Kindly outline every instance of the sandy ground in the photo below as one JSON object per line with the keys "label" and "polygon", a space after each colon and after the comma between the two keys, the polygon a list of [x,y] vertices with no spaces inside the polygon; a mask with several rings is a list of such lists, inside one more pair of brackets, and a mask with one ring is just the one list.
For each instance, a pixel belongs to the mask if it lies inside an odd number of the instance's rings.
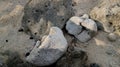
{"label": "sandy ground", "polygon": [[[0,52],[3,52],[7,50],[12,51],[18,52],[22,57],[24,57],[26,52],[27,52],[33,47],[34,43],[34,41],[29,39],[29,36],[27,34],[18,32],[18,30],[20,27],[21,21],[23,14],[23,9],[25,5],[28,1],[29,0],[0,0]],[[108,41],[107,36],[108,34],[104,32],[101,31],[97,33],[99,34],[87,43],[89,44],[85,44],[81,43],[77,44],[78,46],[86,50],[86,51],[88,55],[88,63],[97,63],[101,65],[101,67],[120,67],[120,41],[119,37],[118,40],[114,42],[112,42]],[[75,8],[76,15],[80,15],[84,13],[88,13],[89,15],[89,12],[94,6],[98,4],[100,0],[74,0],[76,6],[73,6],[74,10]],[[14,11],[14,9],[18,10],[18,12]],[[18,8],[18,9],[16,8],[17,6]]]}
{"label": "sandy ground", "polygon": [[120,41],[118,40],[115,42],[110,42],[107,38],[107,36],[108,34],[104,32],[99,32],[97,36],[92,40],[89,42],[89,45],[86,49],[88,53],[89,59],[90,62],[95,63],[96,62],[97,63],[101,63],[99,64],[103,67],[120,67],[120,52],[119,51],[120,47],[116,47],[120,45],[119,44]]}
{"label": "sandy ground", "polygon": [[88,56],[88,64],[92,63],[96,63],[100,65],[102,67],[120,67],[120,46],[119,41],[120,43],[119,37],[117,41],[113,42],[109,41],[107,37],[108,35],[109,34],[102,31],[99,31],[96,37],[95,37],[87,43],[80,43],[76,45],[80,47],[83,49],[87,52]]}

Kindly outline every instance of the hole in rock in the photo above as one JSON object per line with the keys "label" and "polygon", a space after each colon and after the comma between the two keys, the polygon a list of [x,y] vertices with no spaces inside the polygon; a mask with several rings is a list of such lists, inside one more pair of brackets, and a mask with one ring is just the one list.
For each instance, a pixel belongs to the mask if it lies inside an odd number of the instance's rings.
{"label": "hole in rock", "polygon": [[30,23],[30,20],[26,21],[29,23]]}
{"label": "hole in rock", "polygon": [[89,65],[91,66],[89,67],[101,67],[97,64],[95,63],[93,63]]}
{"label": "hole in rock", "polygon": [[109,22],[110,26],[114,24],[111,22]]}
{"label": "hole in rock", "polygon": [[64,19],[63,17],[62,21],[66,20]]}
{"label": "hole in rock", "polygon": [[48,7],[48,5],[45,5],[45,7]]}
{"label": "hole in rock", "polygon": [[5,41],[8,42],[8,40]]}
{"label": "hole in rock", "polygon": [[36,35],[37,35],[37,32],[33,33]]}
{"label": "hole in rock", "polygon": [[74,2],[73,1],[72,6],[76,6],[77,4],[78,3]]}
{"label": "hole in rock", "polygon": [[38,13],[40,11],[37,9],[36,8],[35,13]]}
{"label": "hole in rock", "polygon": [[109,13],[108,15],[107,13],[106,17],[110,17]]}
{"label": "hole in rock", "polygon": [[29,39],[33,39],[32,35]]}
{"label": "hole in rock", "polygon": [[19,32],[23,32],[23,29],[21,28],[17,31]]}
{"label": "hole in rock", "polygon": [[25,57],[29,56],[30,54],[28,51],[25,55]]}

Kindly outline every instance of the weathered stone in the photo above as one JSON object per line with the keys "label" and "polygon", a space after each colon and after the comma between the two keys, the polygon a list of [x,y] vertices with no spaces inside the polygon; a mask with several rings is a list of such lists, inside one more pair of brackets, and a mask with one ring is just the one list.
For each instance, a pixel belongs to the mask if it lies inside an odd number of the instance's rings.
{"label": "weathered stone", "polygon": [[84,30],[83,32],[78,35],[75,35],[75,36],[79,41],[84,42],[89,41],[91,38],[90,34],[89,36],[89,31]]}
{"label": "weathered stone", "polygon": [[109,41],[116,41],[117,38],[116,34],[112,33],[110,33],[107,38],[108,38]]}
{"label": "weathered stone", "polygon": [[80,26],[80,22],[84,21],[82,20],[84,19],[80,19],[80,17],[75,16],[71,18],[70,19],[66,24],[66,30],[67,30],[69,34],[76,35],[78,35],[82,30],[82,26]]}
{"label": "weathered stone", "polygon": [[50,31],[49,35],[44,37],[45,38],[41,40],[43,41],[40,46],[40,41],[37,42],[36,45],[31,52],[29,56],[27,56],[26,60],[31,63],[37,66],[45,66],[50,65],[54,63],[66,52],[68,45],[66,40],[63,35],[62,31],[58,28],[56,27],[52,27],[50,30]]}
{"label": "weathered stone", "polygon": [[97,26],[95,22],[91,19],[87,19],[87,17],[81,24],[82,26],[91,31],[97,32]]}
{"label": "weathered stone", "polygon": [[97,24],[95,23],[96,22],[91,19],[88,18],[90,17],[86,14],[82,15],[84,16],[79,17],[75,16],[71,18],[70,19],[66,24],[66,29],[70,35],[71,34],[74,35],[79,41],[84,42],[88,41],[89,40],[94,36],[95,36],[95,35],[97,32]]}

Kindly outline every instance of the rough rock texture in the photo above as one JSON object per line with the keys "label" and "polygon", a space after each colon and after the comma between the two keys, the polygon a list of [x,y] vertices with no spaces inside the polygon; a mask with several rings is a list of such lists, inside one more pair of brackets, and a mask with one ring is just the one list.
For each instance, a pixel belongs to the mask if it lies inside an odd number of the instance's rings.
{"label": "rough rock texture", "polygon": [[[34,33],[37,33],[40,37],[40,34],[45,34],[49,32],[50,31],[47,31],[48,28],[49,30],[48,25],[51,24],[54,26],[60,27],[61,29],[63,28],[65,23],[67,20],[68,19],[75,14],[74,13],[74,12],[71,6],[72,6],[72,0],[30,0],[26,6],[25,6],[24,10],[24,14],[22,22],[22,26],[25,32],[30,32],[29,34],[32,36],[34,36]],[[37,24],[38,25],[44,26],[39,28],[38,27],[36,28],[33,26]],[[40,23],[38,22],[42,19],[41,18],[45,21],[41,23],[40,21]]]}
{"label": "rough rock texture", "polygon": [[46,66],[50,65],[54,63],[66,52],[68,45],[66,40],[64,36],[63,37],[63,32],[57,27],[52,27],[50,30],[50,32],[48,36],[47,36],[43,39],[43,43],[42,41],[40,46],[40,42],[36,42],[38,43],[36,45],[30,53],[29,57],[28,55],[26,59],[28,60],[27,61],[35,65],[40,66]]}
{"label": "rough rock texture", "polygon": [[101,0],[72,0],[72,6],[74,10],[76,16],[79,16],[85,14],[89,14],[89,13],[92,9],[94,7],[99,3],[100,3]]}
{"label": "rough rock texture", "polygon": [[120,0],[103,0],[103,2],[99,5],[94,8],[91,12],[90,15],[92,16],[90,17],[102,23],[104,28],[104,31],[108,32],[112,32],[116,31],[119,35],[119,32],[120,28],[119,30],[120,24],[119,25],[120,17],[119,19],[120,15]]}
{"label": "rough rock texture", "polygon": [[81,17],[74,16],[69,19],[66,24],[66,30],[67,30],[69,34],[73,35],[79,40],[82,42],[85,42],[89,40],[94,36],[95,36],[95,35],[97,32],[97,26],[96,22],[91,19],[88,18],[90,17],[86,14],[85,14]]}

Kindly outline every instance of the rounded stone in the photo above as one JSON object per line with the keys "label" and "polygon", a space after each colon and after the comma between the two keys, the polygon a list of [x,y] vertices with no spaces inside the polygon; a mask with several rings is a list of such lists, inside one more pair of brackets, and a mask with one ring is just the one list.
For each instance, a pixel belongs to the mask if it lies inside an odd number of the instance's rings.
{"label": "rounded stone", "polygon": [[47,66],[52,64],[56,62],[66,51],[68,46],[67,41],[64,36],[62,30],[57,27],[54,27],[50,28],[50,31],[48,36],[43,37],[41,44],[40,46],[40,41],[37,42],[36,45],[31,52],[29,56],[27,56],[26,60],[31,63],[37,66]]}
{"label": "rounded stone", "polygon": [[107,38],[108,38],[109,41],[116,41],[117,37],[114,33],[110,33]]}

